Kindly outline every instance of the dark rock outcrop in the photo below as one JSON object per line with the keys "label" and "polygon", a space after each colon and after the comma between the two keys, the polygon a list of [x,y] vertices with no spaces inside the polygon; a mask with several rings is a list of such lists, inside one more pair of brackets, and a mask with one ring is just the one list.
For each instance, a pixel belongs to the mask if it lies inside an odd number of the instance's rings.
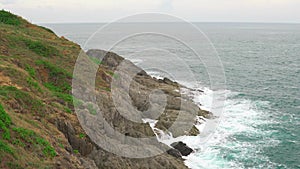
{"label": "dark rock outcrop", "polygon": [[179,150],[171,148],[172,149],[167,150],[167,153],[177,158],[181,158],[182,156],[182,155]]}
{"label": "dark rock outcrop", "polygon": [[194,150],[189,147],[184,143],[180,141],[181,142],[176,142],[171,144],[171,146],[180,152],[183,156],[187,156],[193,152],[193,151]]}

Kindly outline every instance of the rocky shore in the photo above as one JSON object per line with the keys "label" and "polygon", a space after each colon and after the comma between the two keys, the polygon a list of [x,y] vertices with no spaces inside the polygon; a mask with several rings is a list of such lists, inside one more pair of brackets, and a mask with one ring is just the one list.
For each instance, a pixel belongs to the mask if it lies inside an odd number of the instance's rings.
{"label": "rocky shore", "polygon": [[[149,123],[144,123],[142,119],[157,119],[155,127],[161,131],[171,133],[175,137],[182,135],[198,135],[200,131],[194,126],[197,116],[207,117],[212,116],[209,112],[202,110],[189,99],[179,92],[183,86],[166,78],[161,80],[152,77],[129,61],[114,53],[97,50],[90,50],[85,53],[78,45],[64,38],[60,38],[49,29],[32,24],[17,16],[5,11],[0,11],[0,103],[3,107],[0,112],[0,155],[1,161],[0,168],[133,168],[186,168],[182,156],[194,152],[182,142],[175,143],[170,147],[161,143],[156,138],[150,142],[168,151],[152,157],[144,158],[128,158],[117,155],[106,150],[93,139],[82,126],[82,116],[86,118],[86,126],[91,125],[95,127],[97,132],[108,135],[113,135],[117,132],[125,136],[136,138],[159,137],[159,132],[152,130]],[[79,52],[82,56],[84,71],[96,70],[95,88],[84,88],[80,82],[77,86],[72,85],[73,77],[82,82],[86,77],[74,76],[73,74]],[[112,130],[96,121],[94,107],[101,107],[103,117]],[[88,94],[72,97],[72,91],[84,91],[96,96],[96,103]],[[125,142],[120,137],[116,138],[112,137],[112,142],[120,144]],[[128,154],[125,149],[120,149],[121,154]],[[128,75],[138,72],[132,77]],[[78,109],[80,113],[74,113]],[[123,65],[123,69],[118,69]]]}

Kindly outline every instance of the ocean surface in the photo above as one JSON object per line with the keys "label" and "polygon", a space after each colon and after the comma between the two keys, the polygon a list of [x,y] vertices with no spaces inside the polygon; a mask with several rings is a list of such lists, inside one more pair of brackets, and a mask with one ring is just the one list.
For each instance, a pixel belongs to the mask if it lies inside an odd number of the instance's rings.
{"label": "ocean surface", "polygon": [[[227,97],[224,103],[222,118],[212,138],[207,141],[205,147],[196,141],[202,137],[185,138],[186,142],[195,149],[199,150],[187,157],[185,162],[187,166],[193,169],[204,168],[212,169],[225,168],[254,168],[295,169],[300,168],[300,24],[266,24],[244,23],[194,23],[209,39],[215,48],[223,65],[226,81],[226,88],[225,93]],[[209,101],[213,92],[208,73],[204,64],[194,61],[189,52],[162,37],[156,38],[146,35],[121,40],[112,50],[142,67],[155,67],[158,62],[161,68],[168,68],[168,73],[157,69],[148,69],[147,71],[154,76],[163,76],[177,72],[181,77],[191,72],[197,76],[198,82],[184,80],[180,81],[192,87],[204,90],[204,94],[190,92],[190,94],[194,101],[209,109]],[[113,29],[100,32],[101,36],[92,36],[103,24],[44,24],[54,30],[58,35],[63,36],[79,44],[86,50],[92,48],[104,48],[106,41],[119,34],[123,30]],[[186,38],[190,39],[190,43],[196,43],[198,39],[193,39],[193,32],[187,32],[181,28],[180,23],[164,23],[164,28],[184,35],[186,32]],[[188,69],[178,66],[172,67],[172,62],[162,56],[170,54],[165,49],[176,52],[182,60],[179,65],[187,64]],[[161,46],[165,50],[151,50],[147,52],[140,51],[146,45],[149,49],[153,46]],[[152,23],[129,23],[135,27],[149,27]],[[160,138],[166,141],[171,138]],[[87,42],[91,36],[93,37]]]}

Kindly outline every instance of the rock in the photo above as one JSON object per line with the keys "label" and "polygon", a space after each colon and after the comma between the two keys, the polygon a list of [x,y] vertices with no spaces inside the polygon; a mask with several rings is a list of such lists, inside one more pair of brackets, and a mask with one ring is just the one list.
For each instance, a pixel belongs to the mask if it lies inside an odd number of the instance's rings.
{"label": "rock", "polygon": [[57,120],[56,121],[56,125],[59,130],[63,133],[68,140],[68,141],[72,147],[73,150],[79,150],[80,154],[85,156],[91,152],[93,148],[93,144],[92,144],[88,141],[90,140],[82,139],[76,136],[76,133],[74,128],[71,123],[71,122],[59,119]]}
{"label": "rock", "polygon": [[167,150],[167,153],[177,158],[181,158],[182,156],[182,154],[176,149],[170,148],[172,149]]}
{"label": "rock", "polygon": [[101,64],[108,66],[111,68],[115,68],[125,59],[114,53],[105,51],[103,50],[93,49],[89,49],[86,54],[91,57],[94,57],[100,60],[101,62]]}
{"label": "rock", "polygon": [[178,85],[178,83],[171,80],[165,77],[165,78],[161,80],[160,78],[158,81],[169,85],[176,86]]}
{"label": "rock", "polygon": [[194,150],[189,147],[184,143],[180,141],[178,142],[172,143],[171,146],[179,151],[183,156],[187,156],[193,152],[193,151]]}

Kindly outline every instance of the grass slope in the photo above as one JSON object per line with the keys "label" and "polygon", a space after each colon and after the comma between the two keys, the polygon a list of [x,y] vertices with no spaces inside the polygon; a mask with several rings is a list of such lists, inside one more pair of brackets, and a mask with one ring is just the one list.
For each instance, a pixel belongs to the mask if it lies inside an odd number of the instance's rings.
{"label": "grass slope", "polygon": [[[0,13],[0,162],[0,168],[54,168],[56,162],[64,159],[69,152],[66,149],[69,145],[68,141],[57,128],[54,124],[53,119],[62,118],[77,118],[73,113],[73,98],[71,94],[72,71],[77,57],[81,49],[80,46],[63,38],[58,37],[54,32],[47,28],[31,24],[25,20],[7,11],[1,10]],[[79,156],[78,150],[74,150],[75,153],[67,156],[69,163],[65,165],[71,168],[79,168],[76,165],[72,156]],[[86,139],[82,131],[77,135],[81,139]]]}

